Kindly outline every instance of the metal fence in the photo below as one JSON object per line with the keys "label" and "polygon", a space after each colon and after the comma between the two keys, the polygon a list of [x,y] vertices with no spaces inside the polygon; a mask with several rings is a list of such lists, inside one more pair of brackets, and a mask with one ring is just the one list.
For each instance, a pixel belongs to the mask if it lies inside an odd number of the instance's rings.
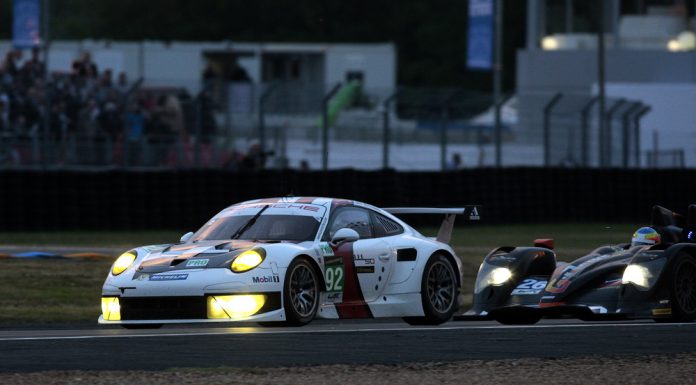
{"label": "metal fence", "polygon": [[494,117],[491,95],[471,92],[463,88],[430,88],[364,89],[358,81],[328,86],[286,82],[257,85],[246,83],[208,83],[199,95],[189,95],[182,90],[137,83],[124,96],[112,119],[116,129],[106,130],[102,121],[89,114],[80,113],[75,131],[54,130],[51,121],[54,117],[41,121],[52,128],[20,132],[7,130],[0,133],[0,168],[101,168],[168,169],[191,168],[248,169],[275,168],[323,169],[352,168],[363,169],[436,170],[496,166],[498,147],[502,166],[631,167],[684,167],[684,159],[661,153],[651,155],[642,149],[640,120],[651,108],[639,101],[609,99],[604,118],[604,131],[600,130],[597,98],[586,94],[560,94],[546,93],[510,95],[499,102],[502,128],[499,147],[495,144]]}

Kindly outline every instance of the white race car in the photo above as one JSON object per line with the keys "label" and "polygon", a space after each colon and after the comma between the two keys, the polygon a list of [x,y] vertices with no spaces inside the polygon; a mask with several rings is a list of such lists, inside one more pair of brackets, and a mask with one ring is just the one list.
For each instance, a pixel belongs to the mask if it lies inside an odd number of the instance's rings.
{"label": "white race car", "polygon": [[[385,317],[402,317],[410,324],[438,324],[449,320],[458,306],[457,299],[461,282],[461,262],[448,244],[455,215],[460,214],[468,220],[478,220],[480,207],[474,205],[456,209],[412,208],[382,209],[356,201],[325,198],[293,197],[255,200],[230,206],[216,215],[195,233],[186,233],[177,244],[138,247],[123,254],[115,261],[103,286],[101,324],[119,324],[129,328],[149,328],[168,323],[251,321],[263,323],[281,322],[291,325],[304,325],[316,317],[330,319]],[[392,214],[446,214],[436,240],[426,237]]]}

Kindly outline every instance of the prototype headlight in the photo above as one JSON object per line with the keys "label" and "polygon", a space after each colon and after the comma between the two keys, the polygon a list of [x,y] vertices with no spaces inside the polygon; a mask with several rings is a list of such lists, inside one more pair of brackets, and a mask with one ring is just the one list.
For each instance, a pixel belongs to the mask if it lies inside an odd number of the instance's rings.
{"label": "prototype headlight", "polygon": [[649,288],[651,285],[651,281],[652,275],[649,270],[649,269],[643,266],[635,264],[631,264],[626,267],[622,279],[622,284],[632,283],[635,285],[645,289]]}
{"label": "prototype headlight", "polygon": [[512,278],[512,273],[510,269],[506,267],[495,266],[484,262],[481,266],[479,272],[475,286],[475,293],[479,293],[488,286],[501,286]]}
{"label": "prototype headlight", "polygon": [[233,260],[231,266],[230,265],[231,270],[237,273],[240,273],[248,271],[256,267],[261,264],[265,257],[265,251],[262,249],[252,249],[241,253]]}
{"label": "prototype headlight", "polygon": [[501,285],[509,280],[512,276],[510,269],[503,267],[499,267],[492,270],[489,276],[488,283],[492,285]]}
{"label": "prototype headlight", "polygon": [[136,255],[132,252],[126,252],[117,258],[112,267],[111,273],[115,276],[121,274],[131,266],[136,259]]}

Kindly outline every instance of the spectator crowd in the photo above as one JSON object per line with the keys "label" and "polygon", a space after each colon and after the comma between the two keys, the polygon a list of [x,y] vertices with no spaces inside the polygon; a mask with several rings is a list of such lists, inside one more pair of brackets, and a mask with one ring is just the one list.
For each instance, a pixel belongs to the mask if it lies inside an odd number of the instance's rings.
{"label": "spectator crowd", "polygon": [[[225,155],[213,160],[211,144],[217,129],[213,113],[215,105],[204,92],[195,100],[185,90],[171,88],[143,89],[138,87],[139,82],[131,83],[123,71],[115,79],[111,69],[99,69],[87,51],[73,61],[70,72],[47,72],[39,50],[34,48],[27,59],[21,50],[11,50],[5,55],[0,67],[0,165],[37,162],[37,155],[56,165],[76,161],[80,164],[92,164],[127,163],[133,165],[164,166],[190,166],[192,162],[210,166],[212,161],[236,167],[245,159],[238,154]],[[148,160],[143,159],[143,146],[148,146]],[[199,137],[195,151],[192,135]]]}

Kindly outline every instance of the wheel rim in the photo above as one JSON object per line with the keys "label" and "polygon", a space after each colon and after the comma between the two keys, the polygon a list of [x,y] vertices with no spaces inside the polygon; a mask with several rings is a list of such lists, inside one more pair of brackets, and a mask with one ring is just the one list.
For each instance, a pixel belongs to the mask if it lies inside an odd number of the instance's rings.
{"label": "wheel rim", "polygon": [[294,310],[302,317],[306,317],[312,315],[317,301],[317,288],[315,275],[312,269],[305,265],[300,264],[294,267],[290,277],[290,296]]}
{"label": "wheel rim", "polygon": [[454,276],[452,270],[449,265],[441,261],[438,261],[431,266],[427,276],[427,285],[428,297],[433,308],[440,313],[446,313],[452,306],[454,302],[456,289]]}
{"label": "wheel rim", "polygon": [[696,312],[696,264],[692,259],[687,259],[682,261],[679,265],[675,275],[675,297],[681,309],[685,313],[690,314]]}

